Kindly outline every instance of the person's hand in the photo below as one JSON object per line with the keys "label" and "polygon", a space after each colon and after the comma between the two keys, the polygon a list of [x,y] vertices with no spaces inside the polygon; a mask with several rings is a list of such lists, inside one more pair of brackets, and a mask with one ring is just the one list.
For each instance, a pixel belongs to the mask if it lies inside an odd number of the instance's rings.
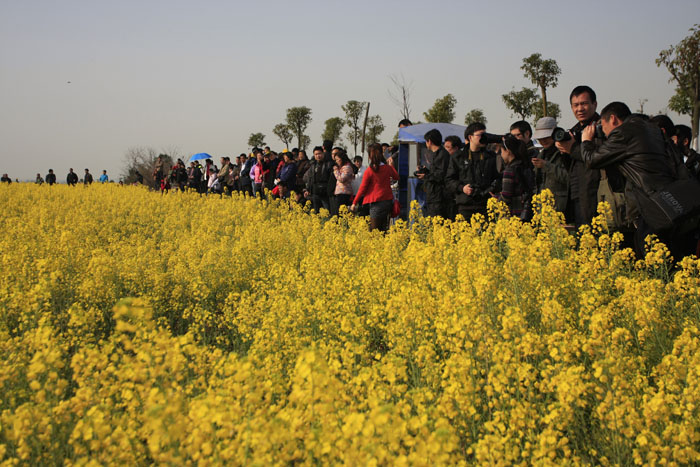
{"label": "person's hand", "polygon": [[543,159],[535,157],[534,156],[531,160],[533,166],[539,169],[540,169],[544,168],[546,161]]}
{"label": "person's hand", "polygon": [[595,136],[595,122],[594,122],[585,127],[582,132],[582,141],[593,141]]}
{"label": "person's hand", "polygon": [[575,141],[572,134],[572,138],[567,141],[556,142],[555,145],[558,150],[562,153],[565,154],[570,154],[572,148]]}
{"label": "person's hand", "polygon": [[350,207],[350,211],[353,212],[357,211],[356,210],[356,206],[357,205],[353,204]]}
{"label": "person's hand", "polygon": [[304,192],[303,193],[305,198],[308,198],[310,194],[308,191],[309,190],[304,190]]}
{"label": "person's hand", "polygon": [[473,194],[474,190],[469,183],[463,187],[463,193],[469,196]]}
{"label": "person's hand", "polygon": [[417,173],[416,176],[417,178],[422,180],[425,176],[425,174],[423,173]]}

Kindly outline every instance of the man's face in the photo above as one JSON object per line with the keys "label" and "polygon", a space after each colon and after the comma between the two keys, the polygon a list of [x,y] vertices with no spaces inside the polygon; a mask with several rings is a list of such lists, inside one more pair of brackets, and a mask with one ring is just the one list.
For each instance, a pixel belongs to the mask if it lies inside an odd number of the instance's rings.
{"label": "man's face", "polygon": [[485,130],[478,130],[473,133],[474,134],[469,135],[469,141],[473,148],[481,148],[485,146],[480,142],[481,138],[481,137],[485,132]]}
{"label": "man's face", "polygon": [[447,140],[446,142],[445,140],[444,146],[447,151],[450,155],[452,155],[457,151],[457,147],[453,145],[451,141]]}
{"label": "man's face", "polygon": [[316,151],[314,151],[314,159],[319,162],[323,160],[324,156],[324,154],[322,151],[318,150]]}
{"label": "man's face", "polygon": [[526,143],[529,143],[531,139],[531,136],[529,132],[522,133],[518,128],[513,129],[509,132],[518,139]]}
{"label": "man's face", "polygon": [[358,169],[362,167],[362,160],[356,160],[353,162],[354,164]]}
{"label": "man's face", "polygon": [[572,111],[578,122],[583,122],[592,118],[596,111],[597,103],[592,101],[587,91],[571,98],[571,105]]}

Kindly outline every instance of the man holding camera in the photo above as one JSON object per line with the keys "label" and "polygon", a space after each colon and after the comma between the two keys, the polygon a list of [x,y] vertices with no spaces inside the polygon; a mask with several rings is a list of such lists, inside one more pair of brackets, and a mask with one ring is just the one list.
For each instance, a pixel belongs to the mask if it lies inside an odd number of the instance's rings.
{"label": "man holding camera", "polygon": [[446,177],[447,194],[455,197],[457,209],[457,214],[461,214],[468,221],[474,213],[486,214],[487,201],[490,197],[490,192],[498,192],[499,175],[496,165],[496,155],[492,152],[485,149],[486,144],[481,141],[486,129],[484,123],[476,122],[469,125],[465,131],[466,147],[451,158]]}
{"label": "man holding camera", "polygon": [[[581,153],[586,166],[594,169],[607,167],[616,168],[625,180],[625,194],[628,215],[635,225],[635,249],[638,255],[644,255],[644,241],[647,235],[652,234],[670,237],[670,231],[653,226],[658,224],[651,198],[652,194],[668,190],[669,186],[680,178],[670,163],[664,136],[659,128],[641,118],[632,115],[628,106],[621,102],[612,102],[603,109],[601,115],[601,126],[608,140],[598,147],[593,141],[595,136],[595,125],[591,124],[583,129]],[[678,251],[678,248],[685,249],[684,243],[670,238],[664,238],[676,259],[691,251]]]}
{"label": "man holding camera", "polygon": [[426,147],[430,153],[426,155],[430,162],[429,167],[424,166],[420,166],[414,175],[421,180],[423,180],[423,189],[426,195],[426,216],[441,216],[447,219],[449,215],[445,192],[445,179],[450,158],[449,154],[442,145],[442,135],[438,129],[431,129],[424,136]]}
{"label": "man holding camera", "polygon": [[595,92],[589,86],[578,86],[570,93],[570,102],[573,114],[578,122],[570,131],[570,136],[559,140],[555,136],[556,147],[562,154],[567,155],[571,158],[571,170],[569,180],[570,213],[568,217],[572,219],[577,227],[581,225],[590,223],[597,210],[597,195],[600,182],[600,171],[586,166],[583,161],[581,154],[581,134],[584,128],[597,121],[600,117],[596,112],[597,104]]}

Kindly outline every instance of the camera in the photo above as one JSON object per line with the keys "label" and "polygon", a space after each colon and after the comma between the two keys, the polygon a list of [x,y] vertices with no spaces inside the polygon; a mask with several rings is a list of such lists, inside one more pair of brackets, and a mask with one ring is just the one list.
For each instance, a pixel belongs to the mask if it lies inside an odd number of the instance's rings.
{"label": "camera", "polygon": [[480,139],[480,143],[485,145],[492,144],[498,144],[502,143],[503,135],[500,135],[488,133],[487,134],[486,132],[482,134]]}
{"label": "camera", "polygon": [[412,174],[417,177],[420,174],[427,174],[429,173],[429,169],[427,167],[421,166]]}
{"label": "camera", "polygon": [[557,127],[553,130],[552,135],[552,137],[555,142],[562,142],[570,140],[572,137],[568,130],[558,127]]}
{"label": "camera", "polygon": [[[573,137],[568,130],[558,127],[553,130],[552,137],[555,142],[563,142],[568,141]],[[601,124],[595,123],[595,139],[605,139],[605,135],[602,128]],[[577,131],[571,130],[576,141],[581,141],[581,130]]]}

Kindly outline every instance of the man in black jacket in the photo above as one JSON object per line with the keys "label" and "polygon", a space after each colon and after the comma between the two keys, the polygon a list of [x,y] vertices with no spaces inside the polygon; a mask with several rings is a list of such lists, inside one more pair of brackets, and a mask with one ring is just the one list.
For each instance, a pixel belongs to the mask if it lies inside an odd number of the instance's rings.
{"label": "man in black jacket", "polygon": [[329,183],[333,170],[333,162],[325,159],[324,151],[322,147],[318,146],[313,149],[314,158],[307,172],[307,179],[305,196],[311,198],[313,210],[318,213],[322,207],[330,211],[330,195],[328,191]]}
{"label": "man in black jacket", "polygon": [[416,176],[423,181],[423,189],[426,195],[426,216],[441,216],[445,218],[449,218],[448,205],[445,190],[445,183],[447,170],[449,163],[450,157],[448,153],[442,145],[442,135],[438,129],[431,129],[424,136],[426,147],[428,151],[426,155],[426,165],[420,167]]}
{"label": "man in black jacket", "polygon": [[638,199],[665,188],[677,179],[669,160],[663,133],[653,124],[632,115],[627,105],[621,102],[612,102],[603,109],[600,122],[607,139],[598,149],[593,141],[595,134],[595,124],[590,124],[582,130],[581,155],[587,167],[593,169],[616,168],[625,180],[625,195],[628,215],[636,227],[635,238],[635,248],[640,256],[644,251],[644,240],[647,235],[654,233],[658,235],[663,234],[654,230],[643,217],[639,209]]}
{"label": "man in black jacket", "polygon": [[481,136],[485,133],[486,127],[481,123],[477,122],[469,125],[465,131],[466,144],[463,150],[457,153],[451,158],[446,177],[447,192],[455,196],[457,208],[457,214],[461,214],[468,221],[474,213],[479,213],[485,214],[487,203],[491,192],[498,192],[499,174],[496,165],[496,155],[492,152],[485,149],[485,144],[481,144]]}
{"label": "man in black jacket", "polygon": [[571,158],[571,169],[569,183],[570,197],[570,205],[573,210],[571,215],[577,227],[581,225],[590,223],[597,210],[597,195],[600,182],[600,171],[586,166],[583,162],[581,154],[581,133],[583,129],[600,118],[596,112],[597,104],[595,92],[589,86],[578,86],[570,93],[570,102],[573,113],[578,122],[571,130],[572,138],[567,141],[556,142],[556,147],[563,154]]}
{"label": "man in black jacket", "polygon": [[56,183],[56,176],[54,173],[53,169],[49,169],[49,173],[46,175],[45,180],[48,185],[52,185]]}
{"label": "man in black jacket", "polygon": [[690,147],[690,143],[692,139],[692,132],[691,128],[685,125],[675,125],[675,135],[671,137],[673,141],[682,155],[684,163],[690,175],[700,180],[700,154],[691,148]]}
{"label": "man in black jacket", "polygon": [[79,180],[77,174],[72,170],[74,169],[70,168],[66,180],[68,185],[70,185],[75,186]]}

